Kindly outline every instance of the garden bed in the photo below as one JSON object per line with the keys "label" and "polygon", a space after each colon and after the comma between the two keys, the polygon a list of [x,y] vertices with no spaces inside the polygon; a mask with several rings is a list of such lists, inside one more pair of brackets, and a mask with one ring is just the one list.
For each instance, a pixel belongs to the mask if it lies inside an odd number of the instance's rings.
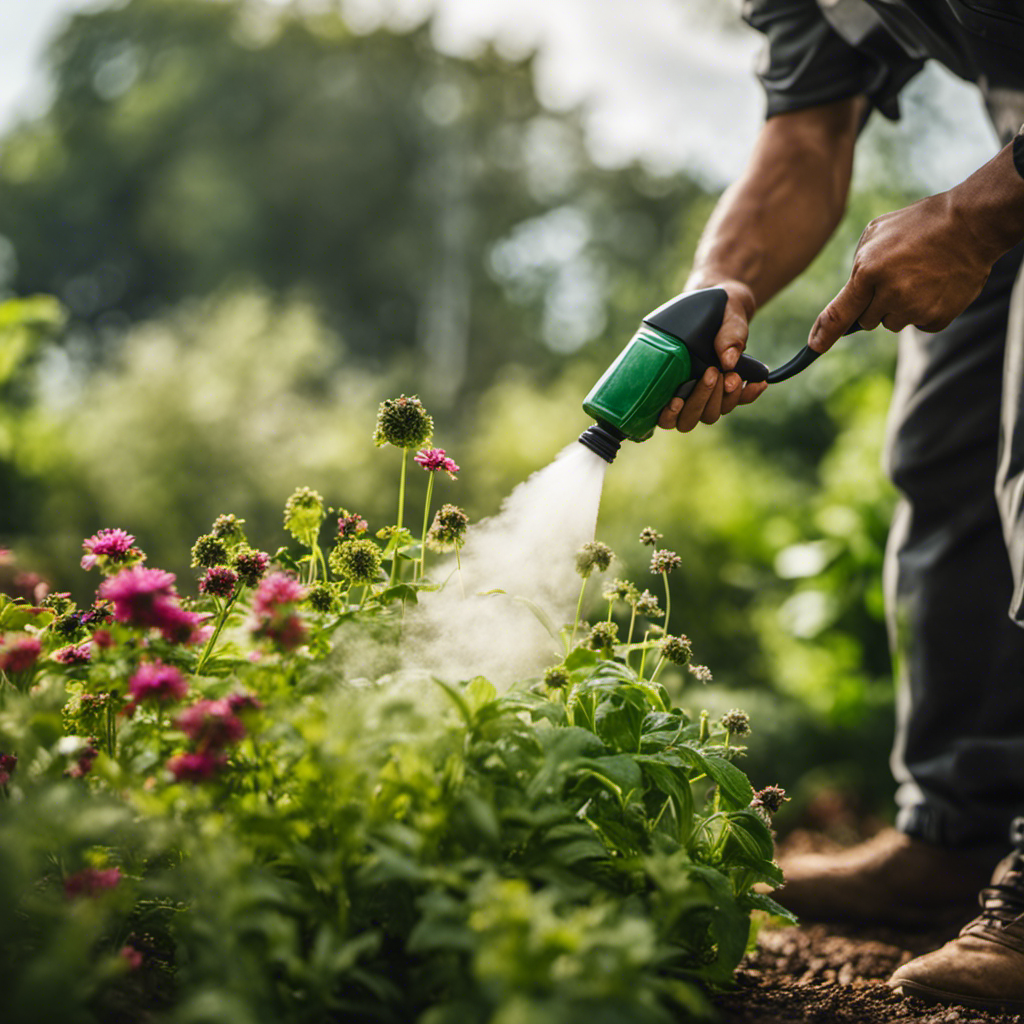
{"label": "garden bed", "polygon": [[898,966],[917,955],[936,948],[952,936],[947,932],[900,932],[889,929],[810,924],[804,926],[766,929],[760,934],[757,951],[745,958],[736,975],[736,991],[715,1000],[724,1024],[793,1024],[797,1022],[819,1022],[833,1024],[942,1024],[999,1022],[1003,1024],[1022,1024],[1024,1015],[991,1013],[963,1007],[931,1005],[890,992],[885,982]]}

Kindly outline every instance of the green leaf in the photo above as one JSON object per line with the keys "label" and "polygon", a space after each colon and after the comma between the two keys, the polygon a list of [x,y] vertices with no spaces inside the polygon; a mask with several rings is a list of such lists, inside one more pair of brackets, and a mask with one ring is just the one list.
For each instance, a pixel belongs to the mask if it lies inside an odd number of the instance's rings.
{"label": "green leaf", "polygon": [[672,799],[679,828],[677,838],[680,843],[686,843],[692,829],[694,806],[691,786],[684,773],[649,757],[639,756],[636,759],[640,764],[643,771],[660,793]]}
{"label": "green leaf", "polygon": [[42,628],[52,622],[54,615],[49,609],[43,609],[28,605],[18,600],[11,600],[4,595],[0,595],[0,630],[13,631],[22,629],[29,624]]}
{"label": "green leaf", "polygon": [[483,676],[477,676],[469,681],[464,690],[464,694],[467,702],[474,712],[479,711],[483,706],[492,702],[497,696],[497,691],[493,684]]}
{"label": "green leaf", "polygon": [[449,698],[463,719],[467,727],[472,727],[473,715],[470,707],[459,690],[453,686],[436,677],[432,677],[434,682],[441,688]]}
{"label": "green leaf", "polygon": [[512,600],[523,605],[528,608],[556,643],[561,643],[561,638],[559,632],[548,614],[538,605],[534,602],[522,596],[513,596]]}
{"label": "green leaf", "polygon": [[592,777],[609,789],[617,798],[623,808],[640,792],[642,784],[642,773],[634,758],[625,754],[616,754],[609,756],[582,760],[574,766],[573,774],[580,774]]}
{"label": "green leaf", "polygon": [[726,759],[713,755],[704,755],[689,746],[680,746],[677,751],[697,765],[712,779],[718,784],[723,799],[735,809],[747,808],[753,799],[753,789],[743,772]]}
{"label": "green leaf", "polygon": [[755,909],[763,911],[790,924],[798,924],[799,920],[793,913],[766,894],[757,892],[749,892],[738,898],[741,905],[746,905],[751,909]]}
{"label": "green leaf", "polygon": [[567,656],[563,664],[567,671],[571,672],[580,669],[593,667],[598,663],[599,659],[597,653],[586,648],[578,647]]}
{"label": "green leaf", "polygon": [[385,589],[375,595],[375,600],[384,605],[399,601],[403,603],[410,602],[414,604],[418,603],[418,588],[406,583],[398,583]]}

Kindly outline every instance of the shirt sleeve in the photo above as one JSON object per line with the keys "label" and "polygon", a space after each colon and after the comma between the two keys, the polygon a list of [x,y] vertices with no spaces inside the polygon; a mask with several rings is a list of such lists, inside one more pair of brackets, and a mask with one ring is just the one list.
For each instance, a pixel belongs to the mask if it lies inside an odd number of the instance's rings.
{"label": "shirt sleeve", "polygon": [[924,64],[910,57],[880,28],[863,34],[856,47],[845,40],[830,23],[814,0],[745,0],[742,17],[754,28],[764,34],[766,43],[758,69],[758,76],[766,92],[768,117],[864,94],[889,119],[899,118],[898,92]]}

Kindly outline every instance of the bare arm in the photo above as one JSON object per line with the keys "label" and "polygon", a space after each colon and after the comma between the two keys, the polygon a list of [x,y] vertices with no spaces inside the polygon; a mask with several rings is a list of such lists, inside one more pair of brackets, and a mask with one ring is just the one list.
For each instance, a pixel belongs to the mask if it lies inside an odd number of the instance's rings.
{"label": "bare arm", "polygon": [[[749,321],[756,309],[802,272],[825,244],[843,216],[852,171],[853,151],[867,101],[861,96],[774,117],[763,125],[744,175],[723,194],[701,237],[687,288],[722,286],[730,297],[715,345],[722,367],[730,371],[746,344]],[[685,403],[676,398],[661,414],[660,426],[688,432],[699,422],[711,423],[740,404],[749,404],[765,390],[767,384],[744,384],[736,374],[709,370]]]}

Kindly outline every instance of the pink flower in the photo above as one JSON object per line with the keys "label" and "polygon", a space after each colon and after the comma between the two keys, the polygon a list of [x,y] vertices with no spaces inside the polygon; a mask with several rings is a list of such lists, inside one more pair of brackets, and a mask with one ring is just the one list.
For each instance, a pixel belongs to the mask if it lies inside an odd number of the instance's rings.
{"label": "pink flower", "polygon": [[306,589],[290,576],[284,573],[278,572],[272,574],[261,581],[253,597],[252,607],[254,612],[259,616],[271,615],[280,605],[302,601],[306,595]]}
{"label": "pink flower", "polygon": [[91,659],[91,653],[89,641],[79,645],[68,645],[53,652],[51,656],[53,660],[65,665],[72,666],[87,664]]}
{"label": "pink flower", "polygon": [[107,869],[87,868],[66,878],[64,884],[65,895],[69,898],[81,896],[97,896],[102,892],[113,888],[118,884],[121,878],[121,873],[117,867]]}
{"label": "pink flower", "polygon": [[0,754],[0,787],[6,786],[17,765],[17,756],[12,754]]}
{"label": "pink flower", "polygon": [[262,709],[263,705],[261,701],[254,695],[250,693],[242,691],[238,691],[229,695],[226,699],[227,704],[235,714],[239,714]]}
{"label": "pink flower", "polygon": [[168,642],[193,643],[199,639],[198,628],[203,619],[202,615],[188,612],[180,607],[174,584],[176,578],[173,573],[136,566],[124,570],[103,582],[99,589],[100,596],[113,602],[115,619],[137,626],[158,628]]}
{"label": "pink flower", "polygon": [[299,616],[293,613],[283,614],[278,612],[255,623],[252,628],[253,636],[268,638],[284,650],[293,650],[307,641],[308,635],[305,626]]}
{"label": "pink flower", "polygon": [[41,644],[39,640],[33,637],[25,636],[18,636],[11,642],[6,643],[0,636],[0,670],[11,674],[27,670],[33,666],[38,659],[41,649]]}
{"label": "pink flower", "polygon": [[226,757],[222,753],[208,752],[182,753],[171,758],[167,763],[167,767],[177,781],[197,782],[206,780],[213,776],[226,762]]}
{"label": "pink flower", "polygon": [[175,720],[176,727],[186,734],[201,752],[217,751],[229,744],[238,742],[245,734],[245,726],[235,714],[228,700],[202,700],[182,711]]}
{"label": "pink flower", "polygon": [[220,597],[227,598],[233,594],[239,578],[235,572],[225,567],[214,567],[209,569],[200,580],[198,586],[200,592]]}
{"label": "pink flower", "polygon": [[136,538],[119,528],[105,528],[83,541],[83,547],[86,553],[81,560],[81,567],[86,570],[93,568],[98,562],[101,556],[113,563],[120,563],[139,556],[142,552],[132,547]]}
{"label": "pink flower", "polygon": [[86,746],[78,753],[75,764],[70,767],[65,773],[68,777],[77,778],[83,777],[89,773],[97,756],[99,755],[99,751],[95,744],[99,741],[95,739],[90,739]]}
{"label": "pink flower", "polygon": [[188,683],[177,668],[157,660],[141,664],[129,681],[129,690],[133,699],[137,701],[153,700],[163,704],[183,699],[188,691]]}
{"label": "pink flower", "polygon": [[107,649],[114,646],[114,640],[112,635],[107,629],[98,629],[92,636],[92,643],[97,647],[103,649]]}
{"label": "pink flower", "polygon": [[444,449],[435,449],[428,448],[419,451],[414,457],[414,461],[428,471],[432,472],[443,471],[447,472],[451,479],[457,479],[456,474],[460,471],[460,467],[449,457],[447,457]]}
{"label": "pink flower", "polygon": [[127,966],[128,970],[132,971],[136,970],[142,966],[144,958],[142,952],[130,944],[126,944],[119,952],[120,957],[124,960]]}
{"label": "pink flower", "polygon": [[352,537],[364,533],[368,530],[368,522],[361,516],[357,513],[343,514],[338,521],[339,538],[345,538]]}

